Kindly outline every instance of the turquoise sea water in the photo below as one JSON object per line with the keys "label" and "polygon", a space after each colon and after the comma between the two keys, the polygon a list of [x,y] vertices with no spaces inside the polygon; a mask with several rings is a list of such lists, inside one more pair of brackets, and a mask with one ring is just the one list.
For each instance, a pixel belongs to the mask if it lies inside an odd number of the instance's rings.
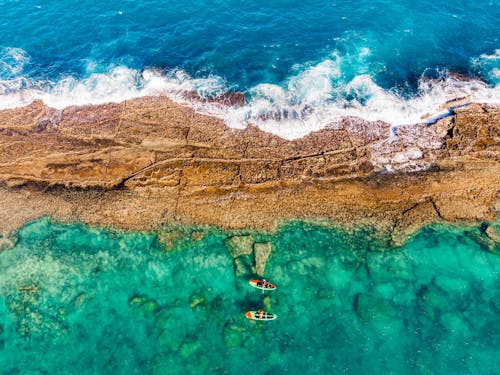
{"label": "turquoise sea water", "polygon": [[[330,226],[300,222],[285,223],[274,235],[253,233],[255,242],[271,242],[273,249],[264,274],[279,287],[265,296],[246,284],[251,275],[245,265],[252,261],[251,256],[242,256],[236,266],[226,247],[228,237],[235,235],[210,228],[170,228],[160,235],[113,232],[77,225],[64,225],[41,219],[18,230],[15,247],[0,253],[0,373],[5,374],[133,374],[205,374],[209,373],[246,374],[355,374],[374,373],[397,374],[496,374],[500,364],[500,245],[489,242],[481,227],[456,228],[439,226],[425,228],[401,248],[390,251],[385,242],[364,229],[350,234]],[[275,322],[256,323],[245,320],[244,312],[262,306],[279,315]]]}
{"label": "turquoise sea water", "polygon": [[[285,0],[264,1],[218,0],[163,1],[153,0],[131,1],[33,1],[0,1],[0,108],[16,107],[38,98],[59,109],[67,105],[116,101],[142,95],[166,94],[179,100],[179,92],[194,90],[206,96],[233,90],[246,92],[249,103],[238,111],[205,107],[200,109],[222,117],[232,126],[245,126],[247,122],[253,122],[276,133],[291,136],[303,134],[342,116],[353,115],[399,124],[419,121],[422,114],[435,112],[441,103],[458,96],[470,95],[474,101],[500,102],[500,43],[500,2],[496,0],[450,0],[445,2],[402,0],[307,1]],[[466,81],[449,76],[449,72],[462,74],[474,80]]]}

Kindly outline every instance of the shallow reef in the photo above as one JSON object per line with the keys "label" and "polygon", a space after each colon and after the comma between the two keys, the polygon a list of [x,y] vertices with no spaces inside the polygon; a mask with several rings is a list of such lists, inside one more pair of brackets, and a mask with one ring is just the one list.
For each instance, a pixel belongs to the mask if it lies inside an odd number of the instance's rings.
{"label": "shallow reef", "polygon": [[[426,227],[400,248],[385,247],[387,241],[364,229],[348,232],[331,225],[298,221],[285,223],[274,233],[220,231],[214,227],[167,228],[157,233],[129,233],[59,223],[43,218],[26,225],[15,234],[15,247],[0,253],[0,373],[10,374],[101,373],[126,374],[136,373],[205,374],[211,372],[257,374],[293,373],[324,374],[331,373],[494,374],[500,365],[500,244],[490,237],[499,228],[498,224],[462,227],[438,225]],[[243,312],[262,307],[279,315],[274,322],[249,322]],[[263,274],[278,286],[278,290],[264,294],[248,285],[248,279]]]}

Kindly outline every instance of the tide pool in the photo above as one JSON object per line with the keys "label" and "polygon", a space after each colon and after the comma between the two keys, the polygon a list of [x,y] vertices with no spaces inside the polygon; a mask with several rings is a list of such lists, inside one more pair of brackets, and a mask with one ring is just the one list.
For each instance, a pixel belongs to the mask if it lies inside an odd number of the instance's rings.
{"label": "tide pool", "polygon": [[[205,374],[209,373],[274,374],[352,374],[373,373],[404,374],[495,374],[500,364],[500,247],[485,236],[481,227],[450,227],[437,225],[423,229],[402,248],[389,250],[384,239],[362,228],[352,234],[332,226],[301,222],[284,223],[275,234],[223,232],[212,227],[167,228],[159,234],[125,233],[58,223],[45,218],[28,224],[18,231],[14,248],[0,252],[0,373],[9,374],[134,374]],[[254,255],[242,255],[235,261],[228,251],[228,238],[243,235],[257,243],[270,243],[273,249],[266,266],[265,277],[278,285],[278,290],[264,294],[248,286]],[[249,322],[243,313],[262,306],[278,315],[278,320],[271,322]]]}

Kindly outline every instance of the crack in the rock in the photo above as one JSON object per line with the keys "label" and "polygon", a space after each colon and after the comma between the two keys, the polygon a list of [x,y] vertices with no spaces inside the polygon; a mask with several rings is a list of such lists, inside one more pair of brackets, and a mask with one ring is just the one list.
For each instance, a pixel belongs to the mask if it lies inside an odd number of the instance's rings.
{"label": "crack in the rock", "polygon": [[243,180],[242,176],[241,175],[241,171],[242,163],[238,163],[237,166],[236,178],[238,179],[240,184],[244,183]]}
{"label": "crack in the rock", "polygon": [[282,161],[293,161],[307,159],[322,156],[326,153],[323,151],[318,153],[306,155],[299,155],[282,159]]}
{"label": "crack in the rock", "polygon": [[176,221],[178,219],[178,215],[179,201],[183,188],[183,186],[182,181],[184,173],[184,166],[183,164],[179,175],[177,194],[175,201],[173,216]]}
{"label": "crack in the rock", "polygon": [[430,198],[430,201],[433,206],[433,207],[436,212],[438,216],[441,220],[444,220],[434,200],[431,196]]}
{"label": "crack in the rock", "polygon": [[119,133],[120,132],[122,123],[125,110],[126,108],[127,103],[126,99],[123,103],[122,108],[120,114],[118,125],[115,131],[115,133],[113,137],[113,140],[115,140]]}
{"label": "crack in the rock", "polygon": [[415,209],[419,206],[427,202],[431,203],[439,218],[442,219],[442,218],[434,202],[432,197],[429,197],[429,198],[423,201],[421,201],[417,202],[408,208],[402,211],[400,215],[394,221],[391,232],[394,232],[400,223],[401,221],[407,213]]}
{"label": "crack in the rock", "polygon": [[188,126],[185,136],[185,142],[187,146],[189,143],[189,135],[191,130],[191,126]]}
{"label": "crack in the rock", "polygon": [[113,151],[109,150],[108,151],[108,159],[105,166],[104,176],[104,180],[108,179],[107,178],[108,168],[111,161],[111,152]]}
{"label": "crack in the rock", "polygon": [[247,154],[247,151],[249,147],[251,142],[250,142],[249,138],[248,140],[246,140],[244,148],[242,155],[242,158],[245,158]]}
{"label": "crack in the rock", "polygon": [[413,205],[410,207],[402,211],[401,216],[401,217],[403,216],[410,211],[414,209],[423,203],[425,203],[425,201],[423,202],[418,202]]}
{"label": "crack in the rock", "polygon": [[279,161],[277,172],[277,180],[282,180],[282,173],[283,161]]}
{"label": "crack in the rock", "polygon": [[[357,149],[356,147],[352,147],[350,148],[337,150],[323,151],[317,153],[302,155],[300,155],[279,159],[284,162],[289,161],[293,161],[307,159],[316,157],[334,155],[351,152]],[[367,149],[365,148],[367,147],[363,146],[358,148],[359,149]]]}

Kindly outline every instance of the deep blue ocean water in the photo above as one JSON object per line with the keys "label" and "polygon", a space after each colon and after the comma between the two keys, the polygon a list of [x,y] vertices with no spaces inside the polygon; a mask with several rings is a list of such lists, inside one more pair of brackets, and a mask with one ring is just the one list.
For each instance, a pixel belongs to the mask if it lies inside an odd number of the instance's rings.
{"label": "deep blue ocean water", "polygon": [[[228,237],[236,234],[210,228],[171,228],[158,235],[114,232],[77,225],[61,225],[45,218],[28,224],[18,231],[14,248],[0,252],[0,374],[384,374],[495,375],[500,365],[500,243],[495,244],[485,236],[483,227],[458,227],[434,226],[423,229],[402,248],[390,249],[371,232],[361,229],[351,234],[332,226],[300,222],[287,223],[273,234],[249,233],[258,242],[270,242],[273,249],[265,270],[267,278],[278,285],[278,290],[264,294],[248,285],[251,274],[252,256],[241,256],[235,262],[226,248]],[[271,322],[250,322],[244,316],[245,311],[262,307],[278,315],[278,319]]]}
{"label": "deep blue ocean water", "polygon": [[[370,119],[381,119],[397,124],[419,121],[421,115],[433,111],[444,101],[469,94],[477,101],[500,102],[497,85],[500,81],[500,1],[494,0],[433,2],[428,0],[411,0],[297,1],[289,0],[261,1],[217,0],[208,2],[199,0],[183,1],[5,1],[0,2],[0,95],[0,108],[19,106],[39,97],[55,107],[120,100],[136,96],[165,93],[173,97],[183,90],[197,90],[204,96],[233,90],[246,92],[250,103],[239,111],[216,108],[204,108],[207,112],[222,116],[231,126],[244,126],[249,120],[284,136],[298,136],[322,126],[340,116],[355,115]],[[467,82],[455,78],[449,73],[459,73],[475,80]]]}

